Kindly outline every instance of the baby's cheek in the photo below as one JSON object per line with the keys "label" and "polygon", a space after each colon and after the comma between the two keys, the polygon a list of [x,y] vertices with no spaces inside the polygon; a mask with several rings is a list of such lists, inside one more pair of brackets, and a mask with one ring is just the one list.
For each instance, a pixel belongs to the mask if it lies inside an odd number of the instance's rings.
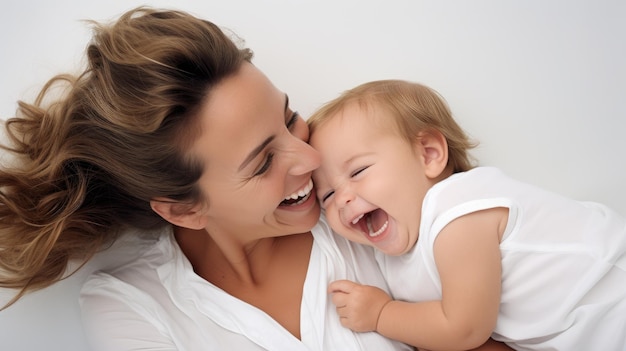
{"label": "baby's cheek", "polygon": [[337,233],[343,236],[346,236],[346,232],[345,228],[342,223],[338,212],[331,207],[331,208],[327,209],[326,211],[326,215],[328,219],[328,221],[332,229]]}

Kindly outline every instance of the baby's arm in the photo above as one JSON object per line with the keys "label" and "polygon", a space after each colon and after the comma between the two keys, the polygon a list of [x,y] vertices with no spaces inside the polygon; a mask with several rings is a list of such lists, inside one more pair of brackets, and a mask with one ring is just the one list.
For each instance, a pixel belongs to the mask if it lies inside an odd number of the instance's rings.
{"label": "baby's arm", "polygon": [[443,297],[441,301],[414,302],[394,301],[380,289],[344,281],[333,282],[329,287],[343,325],[357,331],[377,331],[383,335],[421,348],[433,350],[446,349],[466,350],[480,346],[488,340],[495,326],[500,299],[501,280],[500,235],[505,225],[508,213],[507,209],[493,209],[473,213],[459,218],[448,225],[439,235],[435,244],[435,259],[441,279]]}

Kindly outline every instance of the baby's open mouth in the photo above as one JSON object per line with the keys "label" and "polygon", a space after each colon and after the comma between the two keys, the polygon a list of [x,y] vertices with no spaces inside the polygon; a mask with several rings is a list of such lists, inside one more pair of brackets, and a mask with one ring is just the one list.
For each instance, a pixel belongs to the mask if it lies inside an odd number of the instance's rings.
{"label": "baby's open mouth", "polygon": [[312,180],[309,180],[308,184],[303,188],[295,192],[284,198],[284,200],[279,204],[282,206],[292,206],[301,204],[305,202],[311,195],[313,187],[313,183]]}
{"label": "baby's open mouth", "polygon": [[365,234],[370,237],[374,238],[382,234],[387,228],[389,223],[388,220],[388,216],[385,211],[380,209],[376,209],[376,210],[362,214],[354,219],[351,224],[355,226]]}

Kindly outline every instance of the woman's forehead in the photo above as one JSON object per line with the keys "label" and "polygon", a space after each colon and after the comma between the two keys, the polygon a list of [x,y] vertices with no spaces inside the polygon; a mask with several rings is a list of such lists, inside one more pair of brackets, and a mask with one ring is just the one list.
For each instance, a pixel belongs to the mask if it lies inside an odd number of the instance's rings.
{"label": "woman's forehead", "polygon": [[260,145],[275,133],[275,126],[283,124],[286,99],[285,94],[276,88],[266,76],[254,66],[248,63],[244,63],[238,72],[231,76],[226,78],[212,89],[199,112],[201,134],[193,148],[200,155],[229,152],[230,157],[239,158],[232,161],[242,162],[246,156],[232,154],[247,154]]}

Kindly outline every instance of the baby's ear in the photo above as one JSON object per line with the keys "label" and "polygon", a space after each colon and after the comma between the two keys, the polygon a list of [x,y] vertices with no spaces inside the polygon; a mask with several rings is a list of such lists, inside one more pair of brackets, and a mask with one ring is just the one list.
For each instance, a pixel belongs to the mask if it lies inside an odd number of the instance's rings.
{"label": "baby's ear", "polygon": [[439,177],[445,171],[448,161],[448,147],[446,138],[440,131],[424,131],[419,133],[415,143],[415,150],[422,158],[426,176],[432,179]]}
{"label": "baby's ear", "polygon": [[177,226],[197,230],[206,228],[207,222],[207,217],[204,210],[205,208],[204,203],[200,202],[196,204],[192,204],[184,203],[167,198],[161,197],[150,200],[150,205],[153,210],[168,222]]}

